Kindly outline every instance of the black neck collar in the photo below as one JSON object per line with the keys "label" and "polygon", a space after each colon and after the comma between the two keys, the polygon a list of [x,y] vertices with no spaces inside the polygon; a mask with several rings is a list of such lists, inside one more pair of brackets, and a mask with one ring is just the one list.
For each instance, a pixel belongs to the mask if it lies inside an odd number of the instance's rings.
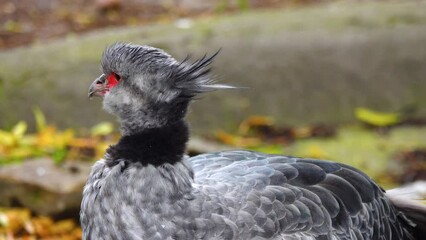
{"label": "black neck collar", "polygon": [[110,146],[107,150],[106,158],[108,166],[113,166],[122,161],[143,163],[141,165],[146,165],[150,164],[157,166],[167,163],[173,164],[181,160],[184,154],[189,135],[188,127],[184,121],[182,120],[175,123],[159,128],[150,128],[134,134],[133,135],[123,136],[117,144]]}

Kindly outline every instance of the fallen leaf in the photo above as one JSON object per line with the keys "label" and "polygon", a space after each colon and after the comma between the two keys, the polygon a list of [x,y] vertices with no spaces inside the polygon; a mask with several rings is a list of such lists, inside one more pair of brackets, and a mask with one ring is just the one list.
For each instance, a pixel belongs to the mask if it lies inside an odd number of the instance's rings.
{"label": "fallen leaf", "polygon": [[367,108],[363,108],[359,107],[360,108],[356,108],[355,113],[356,118],[361,121],[370,125],[380,127],[384,127],[394,125],[400,122],[401,118],[400,114],[396,113],[381,112],[372,110]]}

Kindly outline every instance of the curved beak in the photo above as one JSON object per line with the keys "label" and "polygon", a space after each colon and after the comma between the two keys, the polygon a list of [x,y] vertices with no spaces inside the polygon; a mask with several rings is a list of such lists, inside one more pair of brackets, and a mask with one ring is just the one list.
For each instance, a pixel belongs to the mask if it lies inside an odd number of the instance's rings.
{"label": "curved beak", "polygon": [[94,81],[92,83],[89,88],[88,93],[88,97],[90,98],[94,96],[101,97],[103,96],[106,88],[105,85],[106,81],[106,77],[103,73],[101,76]]}

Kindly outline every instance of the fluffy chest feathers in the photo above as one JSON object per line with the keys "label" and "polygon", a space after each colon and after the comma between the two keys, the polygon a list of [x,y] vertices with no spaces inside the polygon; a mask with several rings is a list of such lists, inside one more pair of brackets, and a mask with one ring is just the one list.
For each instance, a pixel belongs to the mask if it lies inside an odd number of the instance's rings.
{"label": "fluffy chest feathers", "polygon": [[192,172],[185,162],[178,163],[173,166],[166,164],[160,167],[156,167],[152,165],[144,166],[140,163],[134,163],[123,161],[109,168],[104,159],[95,164],[83,193],[84,197],[82,203],[82,224],[89,231],[85,231],[86,239],[166,239],[165,236],[171,236],[171,233],[176,231],[176,225],[170,223],[170,221],[183,213],[187,207],[187,201],[193,198],[191,191]]}

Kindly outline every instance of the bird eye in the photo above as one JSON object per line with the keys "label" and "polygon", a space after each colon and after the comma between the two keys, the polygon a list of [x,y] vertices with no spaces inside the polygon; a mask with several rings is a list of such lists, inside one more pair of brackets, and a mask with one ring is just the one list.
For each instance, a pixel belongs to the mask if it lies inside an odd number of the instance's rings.
{"label": "bird eye", "polygon": [[115,78],[117,81],[121,81],[122,77],[121,79],[121,76],[115,73],[113,73]]}

